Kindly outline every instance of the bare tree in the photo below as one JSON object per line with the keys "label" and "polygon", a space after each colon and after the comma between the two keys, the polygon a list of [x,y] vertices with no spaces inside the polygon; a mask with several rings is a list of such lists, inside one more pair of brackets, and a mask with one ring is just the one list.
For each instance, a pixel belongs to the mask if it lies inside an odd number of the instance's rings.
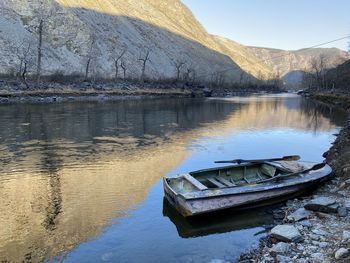
{"label": "bare tree", "polygon": [[150,59],[150,50],[148,49],[145,53],[145,54],[146,55],[142,56],[141,52],[139,58],[138,60],[142,62],[142,67],[140,80],[143,82],[145,78],[145,74],[146,66],[147,63]]}
{"label": "bare tree", "polygon": [[126,77],[126,72],[127,68],[126,61],[124,60],[122,60],[120,65],[123,71],[123,78],[125,81]]}
{"label": "bare tree", "polygon": [[122,50],[120,50],[116,47],[114,45],[114,47],[111,51],[112,54],[111,57],[113,59],[115,71],[115,80],[118,80],[119,74],[119,67],[121,66],[120,64],[122,59],[126,53],[127,52],[127,48],[124,47]]}
{"label": "bare tree", "polygon": [[194,83],[196,80],[196,70],[193,64],[191,63],[190,65],[186,65],[186,70],[184,76],[185,81],[189,83],[190,85],[190,83]]}
{"label": "bare tree", "polygon": [[322,53],[319,57],[315,57],[311,59],[310,63],[311,69],[311,74],[312,72],[314,78],[317,85],[316,89],[323,89],[327,88],[327,75],[326,77],[327,71],[327,59],[325,55],[323,54]]}
{"label": "bare tree", "polygon": [[212,81],[215,86],[219,87],[224,85],[225,81],[225,74],[223,72],[219,72],[219,71],[217,72],[212,74]]}
{"label": "bare tree", "polygon": [[42,54],[42,47],[43,33],[43,29],[44,21],[41,17],[39,21],[38,32],[38,43],[37,50],[38,48],[37,55],[37,68],[36,72],[37,82],[40,82],[41,72]]}
{"label": "bare tree", "polygon": [[34,27],[34,29],[36,33],[38,38],[37,43],[37,51],[36,76],[36,83],[40,82],[42,71],[43,46],[44,32],[44,28],[52,14],[53,10],[53,1],[51,0],[40,0],[38,4],[38,8],[35,9],[34,12],[37,18],[37,23]]}
{"label": "bare tree", "polygon": [[22,81],[28,90],[30,87],[27,80],[27,75],[29,71],[29,67],[33,64],[34,64],[34,56],[33,43],[28,39],[26,39],[16,47],[13,48],[14,53],[18,60],[19,64],[18,73],[17,71],[17,76],[19,76]]}
{"label": "bare tree", "polygon": [[90,41],[88,51],[86,56],[86,60],[85,73],[84,81],[87,81],[89,77],[90,69],[91,64],[94,59],[96,59],[97,55],[96,38],[96,36],[94,35],[92,35]]}
{"label": "bare tree", "polygon": [[181,71],[182,67],[186,65],[186,62],[185,61],[181,59],[182,60],[180,60],[175,61],[174,65],[175,63],[176,73],[176,81],[177,83],[180,79]]}

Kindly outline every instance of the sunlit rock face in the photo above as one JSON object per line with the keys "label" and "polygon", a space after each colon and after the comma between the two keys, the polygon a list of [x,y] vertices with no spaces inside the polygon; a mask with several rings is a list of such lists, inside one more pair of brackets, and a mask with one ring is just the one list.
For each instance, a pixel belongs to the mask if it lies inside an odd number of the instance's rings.
{"label": "sunlit rock face", "polygon": [[[176,63],[181,61],[186,62],[186,66],[182,67],[181,78],[185,75],[188,67],[192,72],[190,76],[209,81],[213,79],[216,72],[229,69],[229,73],[224,77],[228,80],[237,80],[240,75],[241,71],[232,58],[222,53],[221,49],[213,37],[209,35],[186,7],[179,1],[140,0],[136,1],[98,0],[94,1],[82,0],[46,0],[41,7],[38,0],[23,1],[19,0],[9,1],[5,0],[0,2],[0,29],[2,33],[0,37],[1,48],[0,53],[0,72],[9,72],[18,70],[20,62],[16,54],[22,42],[31,43],[32,62],[28,64],[31,71],[35,71],[35,56],[38,39],[39,16],[44,18],[43,50],[43,73],[50,74],[60,71],[66,74],[84,74],[88,56],[92,57],[90,73],[104,77],[113,77],[115,73],[114,63],[113,59],[125,49],[127,50],[123,59],[127,68],[126,73],[127,77],[134,78],[140,77],[142,64],[139,58],[145,56],[147,50],[151,50],[150,57],[146,69],[146,76],[153,79],[168,79],[177,77]],[[121,67],[119,73],[122,78]]]}

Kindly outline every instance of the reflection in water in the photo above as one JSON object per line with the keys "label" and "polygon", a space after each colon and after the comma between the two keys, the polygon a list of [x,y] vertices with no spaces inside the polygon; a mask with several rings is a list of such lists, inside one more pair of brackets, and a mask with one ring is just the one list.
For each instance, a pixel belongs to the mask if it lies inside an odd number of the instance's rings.
{"label": "reflection in water", "polygon": [[[97,256],[103,249],[85,258],[76,247],[95,238],[106,247],[113,241],[104,241],[103,229],[115,222],[113,229],[122,234],[125,244],[137,237],[149,235],[155,224],[164,225],[159,241],[163,246],[165,236],[172,237],[174,242],[181,242],[172,234],[173,228],[161,217],[162,187],[150,193],[150,189],[167,173],[183,172],[207,166],[207,162],[223,156],[239,154],[232,148],[221,149],[215,143],[215,138],[219,138],[227,144],[232,136],[248,138],[244,133],[269,135],[266,131],[292,129],[293,134],[332,134],[345,119],[345,114],[296,97],[277,97],[253,98],[232,101],[218,100],[163,99],[159,100],[132,100],[103,103],[66,103],[51,105],[14,105],[0,106],[0,211],[0,229],[0,260],[15,262],[29,261],[38,262],[54,258],[70,251],[77,251],[75,256],[77,260],[96,262],[102,259]],[[240,148],[239,157],[255,157],[259,154],[256,150],[256,141],[249,140],[248,145]],[[126,245],[113,255],[127,262],[137,262],[140,257],[132,258],[133,252]],[[235,230],[231,221],[226,223],[224,219],[217,234]],[[122,229],[134,221],[133,231]],[[135,233],[131,238],[125,241],[126,232]],[[322,139],[322,144],[326,149],[330,141]],[[141,247],[147,247],[140,243],[139,250],[147,254]],[[205,249],[198,248],[199,253],[205,253]],[[255,144],[254,151],[246,150]],[[216,241],[220,243],[220,237],[215,237]],[[201,154],[206,155],[207,160],[202,158]],[[208,242],[216,235],[210,235]],[[142,221],[151,216],[152,220]],[[135,227],[144,224],[142,229]],[[152,249],[147,253],[156,253]]]}
{"label": "reflection in water", "polygon": [[268,213],[265,209],[254,209],[254,211],[225,211],[225,213],[217,213],[213,215],[205,215],[198,218],[186,218],[182,216],[172,207],[166,199],[163,200],[163,215],[169,218],[175,225],[179,235],[183,238],[188,238],[205,236],[215,234],[230,232],[238,230],[246,229],[270,225],[273,223],[273,218],[272,213]]}

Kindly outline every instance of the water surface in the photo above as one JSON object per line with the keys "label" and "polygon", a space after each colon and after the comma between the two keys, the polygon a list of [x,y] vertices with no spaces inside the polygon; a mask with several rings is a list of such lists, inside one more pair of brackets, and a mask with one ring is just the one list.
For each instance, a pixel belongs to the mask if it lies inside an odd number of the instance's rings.
{"label": "water surface", "polygon": [[243,252],[252,247],[263,234],[263,226],[271,223],[272,218],[267,209],[242,213],[229,213],[216,218],[206,218],[188,221],[178,216],[175,211],[163,203],[161,176],[171,175],[214,166],[213,160],[240,158],[261,158],[297,154],[301,155],[303,160],[321,161],[323,152],[327,150],[334,139],[334,135],[346,120],[346,113],[291,95],[270,95],[214,99],[161,99],[131,100],[100,103],[96,102],[35,105],[25,104],[0,106],[0,261],[24,262],[209,262],[213,259],[234,260]]}

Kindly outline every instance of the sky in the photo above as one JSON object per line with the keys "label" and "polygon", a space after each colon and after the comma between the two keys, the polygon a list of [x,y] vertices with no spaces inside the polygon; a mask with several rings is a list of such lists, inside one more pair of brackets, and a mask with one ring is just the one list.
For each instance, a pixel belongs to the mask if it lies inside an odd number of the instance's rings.
{"label": "sky", "polygon": [[[197,19],[199,20],[209,33],[229,38],[245,45],[278,48],[288,50],[294,50],[309,47],[350,35],[350,0],[182,0],[191,10]],[[323,46],[324,47],[337,47],[348,51],[350,38],[344,40]]]}

